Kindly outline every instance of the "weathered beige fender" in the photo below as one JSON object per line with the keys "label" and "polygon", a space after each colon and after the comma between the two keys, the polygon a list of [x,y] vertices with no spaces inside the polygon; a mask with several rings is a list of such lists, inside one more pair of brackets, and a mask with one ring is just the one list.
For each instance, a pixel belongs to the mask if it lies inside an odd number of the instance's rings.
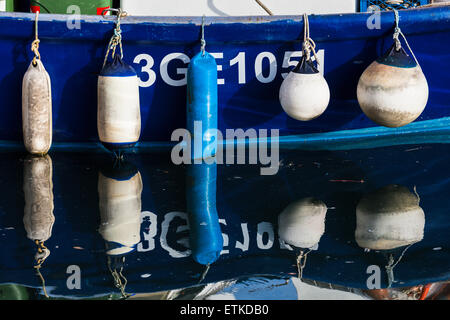
{"label": "weathered beige fender", "polygon": [[134,250],[135,245],[140,242],[141,208],[141,195],[143,187],[141,175],[138,171],[134,176],[126,180],[119,180],[111,178],[99,173],[98,187],[99,199],[99,206],[101,217],[101,223],[99,231],[104,240],[111,243],[107,252],[108,255],[120,255],[128,253]]}
{"label": "weathered beige fender", "polygon": [[281,239],[287,243],[298,248],[311,248],[318,244],[325,231],[325,220],[327,209],[326,204],[319,200],[312,198],[304,198],[289,205],[278,217],[278,232]]}
{"label": "weathered beige fender", "polygon": [[138,141],[140,136],[141,128],[140,100],[139,95],[139,80],[135,71],[132,67],[126,64],[117,56],[113,62],[106,64],[98,78],[98,104],[97,123],[99,139],[105,147],[113,151],[134,146]]}
{"label": "weathered beige fender", "polygon": [[48,152],[52,143],[52,108],[51,85],[50,78],[40,59],[36,59],[30,65],[23,78],[22,93],[22,107],[23,139],[26,150],[32,154],[37,154],[42,155]]}
{"label": "weathered beige fender", "polygon": [[55,219],[53,212],[54,208],[53,193],[52,170],[52,161],[49,155],[44,156],[28,156],[24,162],[24,170],[23,187],[25,202],[23,222],[28,238],[34,241],[36,240],[43,242],[49,239],[52,233],[52,229]]}
{"label": "weathered beige fender", "polygon": [[419,65],[411,68],[398,67],[384,64],[374,61],[363,73],[360,78],[357,88],[357,95],[358,101],[363,112],[373,121],[380,125],[388,127],[400,127],[410,123],[417,119],[425,109],[428,99],[429,91],[427,81]]}
{"label": "weathered beige fender", "polygon": [[357,243],[360,247],[375,250],[389,250],[412,244],[421,241],[424,235],[425,217],[424,211],[419,205],[419,201],[418,197],[403,186],[393,185],[389,185],[378,190],[364,197],[357,206],[356,211],[356,219],[357,224],[355,234],[355,238]]}

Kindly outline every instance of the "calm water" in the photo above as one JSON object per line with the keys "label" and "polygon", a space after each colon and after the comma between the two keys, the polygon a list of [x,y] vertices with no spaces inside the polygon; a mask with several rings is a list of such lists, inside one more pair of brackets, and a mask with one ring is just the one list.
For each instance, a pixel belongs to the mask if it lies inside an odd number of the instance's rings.
{"label": "calm water", "polygon": [[[448,167],[450,160],[450,144],[426,144],[343,151],[281,151],[279,173],[273,176],[261,176],[259,165],[207,165],[192,167],[172,165],[168,153],[126,154],[126,162],[118,164],[107,154],[54,152],[42,159],[32,158],[23,153],[2,153],[0,159],[0,296],[5,299],[45,299],[45,292],[52,298],[119,298],[190,299],[195,298],[284,299],[306,298],[348,298],[351,291],[354,299],[368,294],[368,278],[381,288],[404,288],[446,281],[450,278],[449,225],[450,178]],[[313,247],[308,249],[286,243],[279,229],[279,216],[290,205],[290,212],[304,212],[304,219],[286,220],[295,237]],[[371,244],[386,245],[385,249],[365,250],[355,238],[357,223],[356,209],[362,200],[369,213],[360,220],[363,237]],[[303,283],[298,280],[297,256],[302,252],[308,256],[301,270]],[[326,216],[311,214],[324,209]],[[386,272],[386,266],[391,266],[392,272]],[[41,245],[34,240],[45,240]]]}

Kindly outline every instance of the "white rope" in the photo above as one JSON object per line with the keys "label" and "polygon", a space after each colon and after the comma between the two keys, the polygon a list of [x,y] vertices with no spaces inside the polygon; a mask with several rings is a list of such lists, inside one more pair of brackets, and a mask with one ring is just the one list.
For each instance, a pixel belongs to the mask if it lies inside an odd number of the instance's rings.
{"label": "white rope", "polygon": [[400,20],[398,11],[394,8],[395,20],[395,28],[393,38],[395,42],[396,47],[396,51],[398,51],[402,48],[401,43],[399,39],[400,34],[403,38],[416,63],[420,68],[420,65],[417,59],[408,42],[405,36],[401,30],[399,26],[399,20]]}
{"label": "white rope", "polygon": [[310,36],[310,32],[308,15],[306,13],[303,15],[304,25],[304,41],[302,45],[302,49],[304,56],[305,54],[308,61],[311,57],[311,50],[313,54],[315,58],[317,65],[319,65],[320,64],[317,56],[315,51],[316,45],[312,38]]}
{"label": "white rope", "polygon": [[206,43],[204,33],[205,21],[205,17],[203,14],[202,20],[201,31],[202,35],[201,40],[201,48],[202,56],[206,55],[205,54]]}

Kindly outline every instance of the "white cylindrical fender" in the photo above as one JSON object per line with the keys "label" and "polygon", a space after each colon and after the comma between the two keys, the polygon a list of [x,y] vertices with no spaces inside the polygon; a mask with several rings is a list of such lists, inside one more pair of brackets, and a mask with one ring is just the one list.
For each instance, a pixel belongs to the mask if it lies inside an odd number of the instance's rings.
{"label": "white cylindrical fender", "polygon": [[316,118],[323,114],[329,104],[330,98],[330,92],[329,87],[325,79],[314,66],[312,62],[304,57],[294,69],[287,76],[282,83],[279,94],[279,100],[284,111],[292,118],[303,121],[308,121]]}
{"label": "white cylindrical fender", "polygon": [[374,192],[364,197],[359,203],[356,209],[356,215],[357,225],[355,233],[355,238],[357,243],[360,247],[375,250],[388,250],[397,248],[418,242],[423,239],[425,222],[425,217],[423,209],[419,205],[418,198],[405,187],[396,185],[389,185]]}
{"label": "white cylindrical fender", "polygon": [[99,231],[104,240],[108,242],[108,246],[107,255],[121,255],[131,252],[140,241],[141,209],[141,195],[143,187],[141,176],[139,172],[135,172],[129,177],[116,177],[104,174],[100,172],[98,182],[99,206],[101,217],[101,223]]}
{"label": "white cylindrical fender", "polygon": [[27,237],[33,241],[38,240],[43,242],[49,239],[52,233],[52,229],[55,219],[53,212],[54,208],[53,195],[52,170],[52,161],[49,155],[44,156],[29,156],[24,161],[24,171],[23,186],[25,202],[23,223],[27,233]]}
{"label": "white cylindrical fender", "polygon": [[140,102],[139,93],[139,81],[136,73],[134,69],[122,61],[117,55],[112,63],[107,63],[102,70],[98,80],[98,106],[97,123],[99,139],[105,147],[111,150],[118,150],[133,147],[139,139],[141,128]]}
{"label": "white cylindrical fender", "polygon": [[386,54],[375,61],[364,71],[359,80],[357,88],[357,98],[360,106],[364,113],[373,121],[380,125],[388,127],[399,127],[410,123],[417,119],[425,109],[428,100],[429,90],[427,81],[420,66],[412,59],[408,56],[404,50],[396,51],[393,46]]}
{"label": "white cylindrical fender", "polygon": [[22,113],[23,135],[24,144],[27,151],[33,154],[37,154],[42,155],[47,153],[51,146],[52,142],[52,108],[51,85],[50,78],[40,59],[36,59],[35,62],[32,62],[24,76],[22,86]]}
{"label": "white cylindrical fender", "polygon": [[325,219],[327,210],[327,206],[322,201],[312,198],[304,198],[289,205],[278,217],[278,232],[281,239],[287,243],[298,248],[311,248],[318,244],[325,231]]}

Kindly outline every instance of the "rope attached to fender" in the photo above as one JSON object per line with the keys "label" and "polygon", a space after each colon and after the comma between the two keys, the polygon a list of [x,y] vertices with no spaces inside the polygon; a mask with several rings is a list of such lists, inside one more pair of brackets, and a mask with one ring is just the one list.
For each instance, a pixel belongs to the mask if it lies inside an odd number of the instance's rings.
{"label": "rope attached to fender", "polygon": [[312,38],[310,36],[310,31],[308,15],[306,13],[303,15],[304,25],[304,40],[302,45],[302,49],[304,56],[305,54],[308,61],[311,57],[311,52],[312,52],[318,66],[320,64],[317,56],[315,51],[316,45]]}
{"label": "rope attached to fender", "polygon": [[110,50],[112,50],[112,57],[114,58],[116,54],[116,49],[119,45],[120,49],[121,58],[123,58],[122,35],[121,24],[121,18],[126,17],[127,13],[123,11],[121,10],[123,9],[116,9],[111,8],[103,10],[102,15],[103,16],[109,11],[113,12],[117,12],[117,16],[116,27],[115,27],[113,36],[111,37],[105,57],[103,65],[103,67],[105,66],[109,55]]}
{"label": "rope attached to fender", "polygon": [[399,37],[401,35],[403,38],[416,63],[420,68],[420,65],[417,59],[408,42],[400,27],[399,26],[399,20],[400,20],[398,11],[394,8],[395,20],[395,28],[393,38],[395,42],[396,47],[396,51],[399,51],[402,47]]}
{"label": "rope attached to fender", "polygon": [[32,43],[31,48],[31,50],[34,54],[35,55],[33,59],[33,66],[36,66],[37,64],[37,59],[39,59],[40,61],[41,57],[39,51],[39,45],[40,41],[38,37],[38,23],[39,11],[36,11],[35,26],[35,39]]}

